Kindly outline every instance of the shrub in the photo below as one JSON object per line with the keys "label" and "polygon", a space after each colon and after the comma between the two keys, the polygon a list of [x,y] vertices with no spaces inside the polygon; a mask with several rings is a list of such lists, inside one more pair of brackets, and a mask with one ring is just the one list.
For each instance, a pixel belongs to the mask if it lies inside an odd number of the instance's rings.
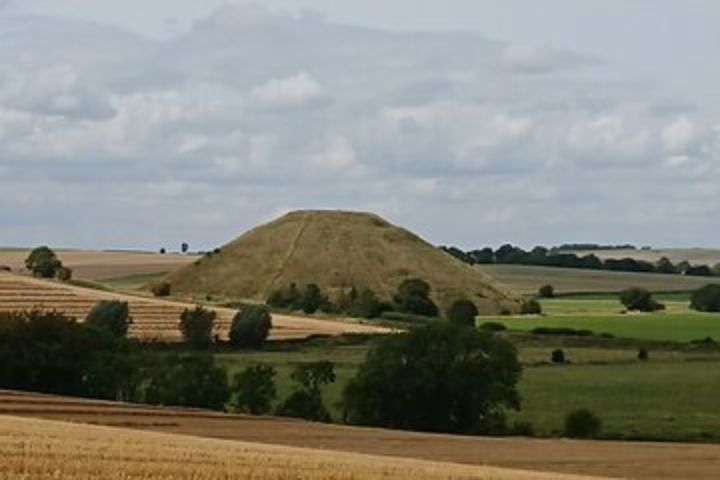
{"label": "shrub", "polygon": [[126,336],[130,324],[132,324],[132,320],[129,314],[129,307],[128,303],[114,300],[108,301],[104,300],[98,302],[87,315],[85,322],[90,325],[109,331],[115,336],[122,337]]}
{"label": "shrub", "polygon": [[469,300],[465,299],[459,299],[452,303],[447,315],[449,321],[457,325],[469,327],[475,327],[476,317],[479,313],[475,304]]}
{"label": "shrub", "polygon": [[268,309],[263,306],[248,306],[237,313],[233,318],[229,337],[231,345],[238,347],[242,347],[257,348],[263,345],[267,338],[272,327],[272,318]]}
{"label": "shrub", "polygon": [[26,268],[36,277],[49,278],[55,277],[57,270],[63,265],[56,256],[55,252],[46,246],[41,246],[33,249],[26,259],[25,264]]}
{"label": "shrub", "polygon": [[691,308],[703,312],[716,312],[720,311],[720,284],[709,284],[692,293],[691,300]]}
{"label": "shrub", "polygon": [[507,326],[499,322],[494,322],[490,321],[492,322],[486,322],[482,323],[479,327],[482,331],[483,330],[494,332],[498,332],[505,331],[507,330]]}
{"label": "shrub", "polygon": [[564,432],[567,437],[574,438],[595,438],[601,433],[602,427],[601,419],[588,409],[579,409],[568,413],[565,418],[564,425]]}
{"label": "shrub", "polygon": [[321,361],[301,364],[296,367],[291,376],[292,380],[296,383],[296,388],[277,410],[277,415],[293,417],[322,422],[330,422],[332,419],[322,400],[322,387],[335,381],[336,377],[333,363],[326,361]]}
{"label": "shrub", "polygon": [[542,313],[542,308],[539,302],[533,299],[531,299],[524,302],[521,307],[521,314],[526,315],[538,315]]}
{"label": "shrub", "polygon": [[316,312],[326,305],[327,305],[328,301],[327,297],[323,294],[320,288],[315,284],[312,283],[305,286],[300,296],[299,302],[299,306],[302,311],[307,314],[312,314]]}
{"label": "shrub", "polygon": [[542,298],[553,298],[554,296],[554,288],[552,285],[548,284],[539,288],[538,293],[538,295]]}
{"label": "shrub", "polygon": [[196,354],[179,356],[174,354],[167,356],[149,372],[150,376],[145,393],[147,403],[165,405],[216,409],[221,410],[229,399],[230,393],[227,380],[227,373],[225,369],[216,365],[212,356],[208,354]]}
{"label": "shrub", "polygon": [[515,421],[509,431],[509,434],[515,436],[533,437],[535,434],[534,427],[532,423],[527,421]]}
{"label": "shrub", "polygon": [[151,287],[151,291],[155,297],[166,297],[170,295],[171,291],[171,287],[170,283],[166,282],[159,282]]}
{"label": "shrub", "polygon": [[431,321],[435,320],[439,320],[439,318],[400,312],[392,311],[384,311],[381,315],[381,319],[406,323],[421,324],[426,324]]}
{"label": "shrub", "polygon": [[561,349],[557,349],[552,351],[551,356],[551,362],[555,364],[564,364],[566,363],[566,359],[564,351]]}
{"label": "shrub", "polygon": [[371,319],[379,317],[382,314],[385,307],[373,290],[365,288],[357,292],[353,289],[350,294],[348,301],[347,312],[351,317]]}
{"label": "shrub", "polygon": [[651,312],[664,309],[664,305],[654,300],[651,293],[644,289],[635,287],[626,290],[621,293],[620,298],[621,303],[630,311],[634,311]]}
{"label": "shrub", "polygon": [[72,280],[73,270],[67,267],[63,266],[62,266],[57,269],[56,274],[56,278],[61,281],[65,282]]}
{"label": "shrub", "polygon": [[215,320],[217,315],[215,311],[208,310],[198,305],[194,310],[185,309],[180,316],[180,327],[184,340],[192,346],[196,348],[205,348],[212,344],[212,334]]}
{"label": "shrub", "polygon": [[242,371],[235,375],[232,387],[232,389],[236,394],[234,405],[238,411],[255,415],[262,415],[267,414],[271,411],[271,407],[277,396],[277,391],[275,381],[276,371],[274,367],[266,364],[259,363],[248,366]]}
{"label": "shrub", "polygon": [[649,359],[649,354],[648,350],[644,348],[640,348],[638,352],[638,360],[643,361],[648,361]]}
{"label": "shrub", "polygon": [[592,336],[594,333],[590,330],[580,329],[576,329],[568,327],[538,327],[534,329],[533,328],[532,333],[538,335],[552,335],[575,336]]}
{"label": "shrub", "polygon": [[301,293],[295,283],[291,283],[287,288],[282,288],[272,291],[265,303],[273,308],[288,309],[300,309],[300,303]]}
{"label": "shrub", "polygon": [[430,317],[434,317],[438,315],[438,308],[430,298],[431,288],[429,284],[423,280],[416,278],[411,278],[403,281],[398,288],[397,292],[393,298],[395,305],[395,309],[400,312]]}

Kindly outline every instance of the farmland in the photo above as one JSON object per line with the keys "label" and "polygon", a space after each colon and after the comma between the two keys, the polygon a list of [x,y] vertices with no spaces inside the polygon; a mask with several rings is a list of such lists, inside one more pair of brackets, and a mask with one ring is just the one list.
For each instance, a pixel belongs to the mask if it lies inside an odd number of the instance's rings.
{"label": "farmland", "polygon": [[[130,335],[145,340],[175,342],[182,340],[178,326],[180,314],[185,308],[194,308],[191,304],[173,301],[158,300],[153,298],[127,295],[73,286],[51,281],[39,280],[23,276],[4,273],[0,273],[0,311],[7,311],[38,309],[61,311],[72,317],[83,320],[95,303],[101,300],[119,300],[128,302],[133,322],[130,328]],[[282,340],[301,339],[314,335],[336,335],[348,333],[364,333],[383,332],[384,329],[355,323],[298,317],[287,315],[275,315],[271,339]],[[217,334],[222,337],[227,336],[234,310],[216,307],[218,317],[216,322]]]}
{"label": "farmland", "polygon": [[360,478],[370,480],[405,478],[409,475],[420,480],[428,479],[524,480],[560,478],[574,479],[582,477],[525,472],[486,467],[454,465],[417,460],[375,457],[356,454],[264,445],[245,442],[210,439],[57,422],[6,417],[0,417],[0,451],[4,461],[0,464],[0,478],[24,478],[36,480],[59,478],[71,480],[171,478],[175,480],[224,478],[229,479],[308,479],[328,480]]}
{"label": "farmland", "polygon": [[[324,469],[345,461],[366,460],[377,466],[385,467],[386,478],[422,477],[425,464],[446,469],[427,478],[485,478],[501,479],[545,478],[542,474],[528,473],[528,477],[486,466],[614,477],[663,480],[675,478],[714,479],[720,467],[720,446],[695,444],[561,441],[514,438],[501,439],[429,434],[317,424],[285,419],[226,415],[190,410],[144,407],[50,396],[0,391],[0,414],[78,422],[225,440],[218,441],[150,433],[136,434],[123,430],[23,420],[4,416],[0,422],[0,436],[3,440],[2,452],[12,452],[13,462],[3,464],[0,468],[36,468],[48,460],[45,468],[75,468],[93,478],[79,461],[100,461],[95,455],[102,451],[108,464],[96,463],[96,470],[114,471],[120,466],[133,470],[135,463],[150,458],[165,459],[168,451],[186,458],[188,462],[156,463],[166,469],[155,473],[183,475],[173,468],[204,466],[208,469],[231,465],[240,471],[247,466],[247,451],[263,452],[266,464],[273,464],[273,452],[289,453],[283,460],[293,466],[298,454],[315,463],[320,455]],[[371,470],[359,470],[350,475],[329,478],[373,478]],[[54,454],[31,457],[36,447],[48,452],[51,447]],[[324,450],[286,450],[282,447],[267,447],[268,444]],[[448,462],[457,465],[417,463],[414,459]],[[60,452],[75,453],[77,461],[63,457]],[[0,478],[16,478],[6,471],[0,472]],[[386,457],[357,457],[346,452]],[[460,467],[456,464],[481,466],[482,469]],[[560,479],[560,475],[553,473],[546,478]],[[150,468],[154,462],[145,461],[144,468]],[[124,458],[131,463],[115,464]],[[179,476],[174,478],[216,478]],[[311,478],[293,476],[271,478]],[[31,475],[25,478],[44,478]]]}

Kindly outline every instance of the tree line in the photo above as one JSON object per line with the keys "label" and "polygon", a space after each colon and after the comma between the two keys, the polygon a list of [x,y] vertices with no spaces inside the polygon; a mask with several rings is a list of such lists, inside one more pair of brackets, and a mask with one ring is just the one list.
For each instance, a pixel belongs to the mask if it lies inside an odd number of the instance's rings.
{"label": "tree line", "polygon": [[489,247],[475,250],[464,251],[456,247],[441,246],[441,249],[456,258],[471,265],[482,264],[509,264],[602,270],[632,272],[639,272],[701,276],[720,276],[720,262],[712,267],[706,265],[693,265],[686,261],[675,264],[665,256],[656,262],[652,262],[630,258],[602,260],[594,254],[579,255],[575,253],[570,253],[538,246],[529,251],[510,244],[505,244],[495,250]]}

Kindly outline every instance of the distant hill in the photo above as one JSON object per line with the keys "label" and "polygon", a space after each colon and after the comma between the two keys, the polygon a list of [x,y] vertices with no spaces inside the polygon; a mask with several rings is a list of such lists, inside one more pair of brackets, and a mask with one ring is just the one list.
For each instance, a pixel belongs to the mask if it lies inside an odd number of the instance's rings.
{"label": "distant hill", "polygon": [[316,283],[333,297],[352,286],[370,289],[389,300],[403,279],[414,277],[422,278],[432,286],[434,299],[442,307],[446,307],[453,299],[464,296],[475,302],[482,314],[497,314],[503,311],[518,312],[522,300],[520,296],[478,269],[465,264],[438,249],[407,230],[393,225],[374,214],[338,211],[296,211],[250,231],[211,254],[173,272],[166,277],[174,293],[194,295],[212,294],[244,299],[265,300],[273,290],[293,284]]}
{"label": "distant hill", "polygon": [[603,260],[611,258],[613,259],[630,258],[652,262],[656,262],[663,257],[667,257],[675,264],[686,261],[694,265],[707,265],[711,267],[720,263],[720,248],[716,249],[702,248],[668,248],[666,249],[623,249],[595,250],[591,252],[583,251],[568,251],[565,253],[576,253],[581,255],[591,253]]}

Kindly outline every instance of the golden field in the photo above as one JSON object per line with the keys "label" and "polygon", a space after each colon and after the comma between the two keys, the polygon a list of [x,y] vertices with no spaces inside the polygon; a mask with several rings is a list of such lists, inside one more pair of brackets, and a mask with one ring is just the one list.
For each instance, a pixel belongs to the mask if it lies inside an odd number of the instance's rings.
{"label": "golden field", "polygon": [[383,480],[387,479],[442,480],[522,480],[581,479],[586,477],[516,471],[489,467],[464,466],[444,463],[265,445],[243,442],[218,440],[40,420],[0,416],[0,479],[27,480],[65,479],[70,480],[206,480],[214,479],[273,480]]}

